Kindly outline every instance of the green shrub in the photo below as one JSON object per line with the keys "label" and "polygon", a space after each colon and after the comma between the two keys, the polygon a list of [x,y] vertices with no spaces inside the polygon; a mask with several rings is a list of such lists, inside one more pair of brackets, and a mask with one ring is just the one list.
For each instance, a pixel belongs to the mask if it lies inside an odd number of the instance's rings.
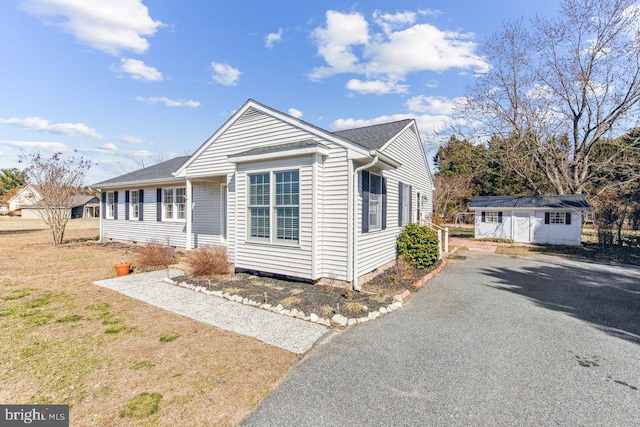
{"label": "green shrub", "polygon": [[423,269],[427,269],[433,267],[439,258],[438,247],[438,240],[437,233],[429,227],[416,224],[408,224],[397,238],[398,253],[412,263],[418,268]]}

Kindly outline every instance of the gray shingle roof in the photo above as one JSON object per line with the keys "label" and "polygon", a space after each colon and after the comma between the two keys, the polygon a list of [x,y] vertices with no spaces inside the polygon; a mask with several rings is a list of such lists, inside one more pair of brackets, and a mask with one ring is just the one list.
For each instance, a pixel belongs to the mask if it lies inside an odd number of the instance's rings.
{"label": "gray shingle roof", "polygon": [[589,205],[583,195],[572,194],[574,195],[549,195],[527,196],[473,196],[470,205],[471,208],[536,208],[579,209],[589,209]]}
{"label": "gray shingle roof", "polygon": [[305,140],[296,142],[262,147],[255,148],[233,155],[236,156],[245,156],[265,154],[289,150],[295,149],[299,149],[317,147],[327,148],[326,146],[315,141],[311,140]]}
{"label": "gray shingle roof", "polygon": [[139,170],[91,185],[91,187],[99,187],[110,186],[148,181],[169,180],[173,178],[172,173],[176,171],[190,156],[181,156]]}
{"label": "gray shingle roof", "polygon": [[338,136],[370,149],[379,149],[406,126],[413,119],[407,119],[399,121],[363,127],[341,131],[333,132],[334,135]]}

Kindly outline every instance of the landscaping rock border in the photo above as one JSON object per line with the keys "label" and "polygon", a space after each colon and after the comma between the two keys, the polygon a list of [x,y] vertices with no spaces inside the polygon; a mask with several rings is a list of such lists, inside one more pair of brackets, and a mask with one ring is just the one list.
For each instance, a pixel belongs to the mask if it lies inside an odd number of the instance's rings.
{"label": "landscaping rock border", "polygon": [[[237,295],[233,295],[220,291],[210,290],[205,287],[191,284],[183,281],[179,282],[167,277],[163,279],[164,282],[184,288],[225,299],[245,305],[251,306],[283,315],[326,326],[327,327],[334,327],[343,328],[370,321],[386,315],[403,307],[407,300],[411,296],[411,291],[407,289],[400,294],[394,295],[392,303],[386,306],[382,306],[378,310],[370,311],[364,316],[356,318],[349,318],[340,314],[334,314],[331,319],[322,317],[314,313],[307,314],[294,308],[290,309],[286,309],[280,304],[273,306],[270,304],[262,303]],[[446,263],[443,258],[438,267],[410,286],[415,290],[421,288],[430,279],[442,271]]]}

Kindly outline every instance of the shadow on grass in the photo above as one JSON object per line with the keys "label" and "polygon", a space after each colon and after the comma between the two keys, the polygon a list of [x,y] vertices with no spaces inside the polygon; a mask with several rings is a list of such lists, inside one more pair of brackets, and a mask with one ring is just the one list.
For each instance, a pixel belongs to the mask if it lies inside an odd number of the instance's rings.
{"label": "shadow on grass", "polygon": [[565,313],[575,318],[588,322],[597,328],[613,336],[635,343],[640,345],[640,270],[632,267],[622,268],[593,269],[576,265],[569,266],[545,265],[518,269],[504,268],[485,268],[483,273],[498,280],[500,285],[488,285],[495,288],[524,296],[540,306],[548,309]]}
{"label": "shadow on grass", "polygon": [[42,230],[44,229],[20,229],[18,230],[0,230],[0,236],[21,235],[44,231]]}

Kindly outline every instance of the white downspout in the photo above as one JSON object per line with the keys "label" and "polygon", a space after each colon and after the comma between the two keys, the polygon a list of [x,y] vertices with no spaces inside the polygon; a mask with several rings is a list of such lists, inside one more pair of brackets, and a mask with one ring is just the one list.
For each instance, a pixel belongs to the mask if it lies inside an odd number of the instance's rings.
{"label": "white downspout", "polygon": [[185,250],[192,250],[192,211],[193,207],[192,194],[192,184],[191,179],[186,178],[186,185],[185,189],[186,195],[186,237]]}
{"label": "white downspout", "polygon": [[353,246],[353,263],[352,261],[353,269],[353,289],[357,291],[361,291],[361,288],[358,284],[358,267],[357,256],[358,252],[357,231],[358,230],[357,223],[357,212],[358,214],[357,205],[358,173],[363,170],[371,167],[377,164],[379,158],[376,154],[371,162],[357,168],[353,172],[353,192],[352,190],[353,198],[352,202],[353,204],[353,225],[352,229],[353,233],[353,240],[352,238]]}

